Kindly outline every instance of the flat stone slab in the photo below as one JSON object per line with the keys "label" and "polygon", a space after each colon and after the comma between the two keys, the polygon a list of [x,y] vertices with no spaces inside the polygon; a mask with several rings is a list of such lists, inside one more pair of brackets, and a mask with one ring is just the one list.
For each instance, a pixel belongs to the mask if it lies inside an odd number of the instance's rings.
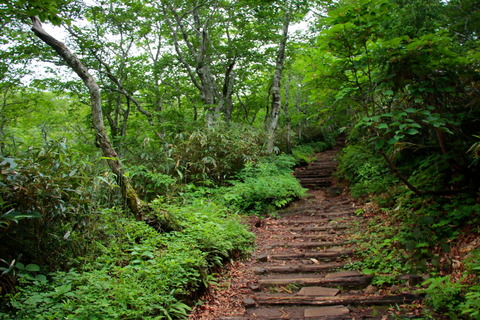
{"label": "flat stone slab", "polygon": [[335,296],[339,293],[339,289],[323,287],[303,287],[297,294],[297,295],[308,296],[314,296],[331,297]]}
{"label": "flat stone slab", "polygon": [[304,313],[304,317],[307,318],[328,317],[342,317],[349,316],[349,311],[350,310],[343,306],[328,306],[330,307],[309,308],[305,309]]}
{"label": "flat stone slab", "polygon": [[299,284],[305,286],[324,286],[335,287],[340,286],[345,288],[348,287],[362,287],[366,286],[371,283],[372,276],[362,276],[340,277],[335,278],[333,277],[325,277],[323,278],[307,276],[305,273],[301,275],[293,275],[287,278],[283,277],[267,278],[259,279],[258,282],[261,287],[270,286],[276,286],[292,284]]}
{"label": "flat stone slab", "polygon": [[334,278],[351,277],[356,277],[363,276],[361,275],[363,274],[358,271],[338,271],[340,272],[335,272],[327,274],[325,277],[326,278]]}

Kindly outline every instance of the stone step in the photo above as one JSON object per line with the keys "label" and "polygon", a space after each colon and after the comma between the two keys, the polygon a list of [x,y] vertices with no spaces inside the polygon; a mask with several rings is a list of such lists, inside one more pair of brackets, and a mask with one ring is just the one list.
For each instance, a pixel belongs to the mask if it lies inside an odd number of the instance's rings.
{"label": "stone step", "polygon": [[277,320],[281,319],[296,320],[330,320],[351,319],[349,313],[349,309],[344,306],[330,306],[326,307],[291,307],[275,308],[263,307],[247,310],[247,315],[234,317],[222,317],[216,320],[252,320],[256,319],[269,320]]}
{"label": "stone step", "polygon": [[352,221],[362,219],[354,214],[357,208],[352,200],[345,195],[344,188],[333,182],[332,174],[336,171],[336,162],[333,157],[338,153],[338,149],[316,154],[317,160],[302,168],[297,169],[294,175],[303,187],[313,190],[308,198],[303,198],[280,212],[278,220],[266,220],[259,232],[265,231],[266,237],[259,238],[259,251],[263,253],[256,257],[256,261],[248,272],[258,274],[247,285],[249,297],[244,299],[245,312],[239,316],[218,318],[217,320],[275,320],[286,319],[293,320],[390,319],[389,308],[379,308],[374,305],[395,305],[409,303],[421,297],[414,294],[402,294],[382,295],[377,289],[373,294],[369,286],[373,277],[357,271],[342,270],[347,264],[345,257],[353,255],[355,251],[355,242],[348,239],[348,231],[343,231],[353,226]]}
{"label": "stone step", "polygon": [[331,186],[332,185],[332,181],[328,180],[311,182],[302,182],[300,179],[300,185],[305,188],[316,187],[321,187],[326,188]]}
{"label": "stone step", "polygon": [[345,224],[334,224],[330,223],[322,226],[309,226],[293,227],[289,228],[290,231],[299,232],[315,232],[319,231],[340,230],[344,230],[349,228],[349,226]]}
{"label": "stone step", "polygon": [[332,220],[341,217],[351,216],[351,213],[341,213],[337,214],[333,213],[323,213],[321,214],[317,214],[313,216],[295,219],[293,219],[290,217],[281,220],[280,223],[284,225],[300,225],[305,224],[324,225],[329,224]]}
{"label": "stone step", "polygon": [[293,218],[290,216],[286,218],[281,220],[281,224],[295,224],[317,222],[325,222],[326,218],[333,218],[344,217],[354,215],[354,210],[347,208],[348,209],[341,210],[337,209],[333,210],[314,210],[304,211],[305,213],[302,218]]}
{"label": "stone step", "polygon": [[417,294],[378,295],[363,295],[327,297],[307,296],[297,296],[282,294],[258,294],[253,299],[260,305],[308,305],[325,306],[348,305],[366,306],[377,305],[389,305],[411,303],[416,300],[418,300],[421,296]]}
{"label": "stone step", "polygon": [[289,234],[285,234],[275,236],[278,238],[290,239],[309,240],[319,240],[330,241],[338,239],[338,238],[343,236],[345,234],[342,232],[339,232],[335,233],[327,233],[305,234],[297,233]]}
{"label": "stone step", "polygon": [[343,249],[341,250],[329,251],[329,250],[322,252],[314,252],[290,253],[268,254],[264,254],[257,256],[257,261],[268,261],[283,260],[304,259],[327,260],[331,260],[348,256],[352,255],[355,252],[351,249]]}
{"label": "stone step", "polygon": [[306,274],[297,274],[290,277],[283,277],[269,278],[265,277],[258,280],[258,283],[262,289],[262,287],[275,286],[296,285],[309,286],[323,286],[334,287],[339,286],[343,288],[355,288],[364,287],[370,284],[371,280],[374,277],[363,275],[359,276],[345,277],[323,277],[313,276]]}
{"label": "stone step", "polygon": [[345,267],[346,263],[324,263],[320,264],[299,264],[277,265],[261,265],[257,266],[253,269],[256,274],[275,273],[319,273],[339,269]]}
{"label": "stone step", "polygon": [[282,216],[278,219],[284,220],[284,219],[288,220],[298,218],[296,219],[306,218],[314,216],[318,214],[338,213],[355,212],[356,209],[349,206],[334,207],[325,205],[323,206],[314,208],[304,209],[303,208],[288,210],[288,209],[280,213],[280,214],[287,211],[288,215]]}
{"label": "stone step", "polygon": [[326,174],[304,175],[298,176],[295,177],[302,183],[317,183],[318,181],[322,182],[327,181],[331,181],[331,179],[330,174],[326,173]]}
{"label": "stone step", "polygon": [[279,247],[288,248],[308,249],[321,248],[341,246],[348,244],[352,244],[354,242],[348,241],[336,241],[332,242],[326,241],[307,241],[303,242],[284,242],[272,244],[264,248],[268,249],[279,248]]}

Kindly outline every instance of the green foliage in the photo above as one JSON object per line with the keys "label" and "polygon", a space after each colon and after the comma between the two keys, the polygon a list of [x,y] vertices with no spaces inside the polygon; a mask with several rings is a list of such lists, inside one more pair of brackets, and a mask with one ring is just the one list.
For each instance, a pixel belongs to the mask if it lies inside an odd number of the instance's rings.
{"label": "green foliage", "polygon": [[312,142],[307,144],[302,144],[293,148],[292,151],[293,156],[297,159],[299,165],[305,165],[311,162],[315,159],[315,153],[318,152],[324,151],[330,148],[333,145],[329,145],[329,143],[321,141],[316,142]]}
{"label": "green foliage", "polygon": [[450,275],[444,277],[432,278],[425,281],[425,285],[428,285],[427,294],[427,302],[435,311],[439,312],[446,311],[449,316],[452,317],[457,314],[455,309],[458,309],[459,301],[461,298],[463,286],[460,281],[456,282],[452,282]]}
{"label": "green foliage", "polygon": [[433,277],[425,281],[424,285],[429,286],[425,289],[427,305],[431,307],[435,312],[446,315],[452,318],[469,319],[480,319],[480,284],[478,283],[480,256],[480,251],[477,249],[470,252],[468,256],[464,261],[465,267],[460,279],[455,279],[450,275],[439,277]]}
{"label": "green foliage", "polygon": [[381,193],[386,191],[391,186],[393,185],[398,181],[391,175],[390,170],[384,160],[370,152],[366,147],[359,145],[350,145],[343,149],[340,157],[339,158],[338,170],[336,174],[338,178],[347,180],[351,185],[350,189],[353,196],[362,196],[371,193]]}
{"label": "green foliage", "polygon": [[132,179],[132,183],[135,185],[137,193],[143,198],[148,201],[156,197],[160,194],[164,194],[168,192],[172,187],[175,184],[176,180],[170,176],[162,173],[156,172],[149,170],[146,166],[142,165],[132,166],[127,169],[126,175]]}
{"label": "green foliage", "polygon": [[165,163],[169,164],[164,173],[178,176],[179,180],[187,183],[193,182],[200,183],[208,181],[212,181],[216,183],[221,183],[226,179],[231,178],[240,171],[247,162],[255,161],[262,155],[263,132],[240,125],[233,125],[230,127],[218,127],[199,129],[189,132],[185,132],[174,135],[172,141],[165,147]]}
{"label": "green foliage", "polygon": [[312,147],[308,145],[301,145],[292,149],[292,154],[297,158],[300,165],[305,165],[311,162],[315,159],[315,153]]}
{"label": "green foliage", "polygon": [[35,264],[31,264],[25,265],[15,259],[8,261],[0,258],[0,295],[3,295],[14,290],[16,285],[18,285],[19,281],[25,281],[29,282],[34,281],[46,281],[46,276],[40,273],[40,267]]}
{"label": "green foliage", "polygon": [[67,271],[57,271],[49,275],[48,282],[40,281],[22,285],[18,292],[10,295],[7,300],[16,319],[177,319],[186,319],[191,303],[191,298],[198,290],[206,287],[212,279],[208,274],[233,256],[244,254],[252,248],[252,236],[236,217],[223,208],[206,201],[200,201],[179,207],[156,201],[151,205],[160,217],[166,209],[178,222],[182,231],[160,233],[152,227],[143,222],[136,221],[113,210],[104,210],[99,218],[102,227],[96,231],[93,247],[87,256],[78,258],[80,263],[78,268]]}
{"label": "green foliage", "polygon": [[217,267],[229,258],[242,255],[248,252],[252,249],[252,234],[247,231],[246,227],[240,224],[239,218],[232,214],[230,210],[207,199],[198,197],[190,202],[185,203],[180,206],[163,204],[155,201],[154,205],[160,213],[164,210],[168,212],[171,217],[179,226],[181,230],[178,234],[179,237],[188,232],[188,237],[196,242],[194,246],[207,254],[205,257],[209,268]]}
{"label": "green foliage", "polygon": [[[71,240],[70,234],[81,232],[88,223],[90,216],[95,209],[94,197],[92,193],[89,163],[82,159],[84,155],[67,147],[64,143],[52,143],[42,148],[32,148],[20,154],[16,157],[3,157],[1,164],[2,170],[0,177],[0,190],[2,215],[1,225],[5,227],[0,236],[1,241],[5,244],[0,251],[0,256],[7,259],[12,259],[22,254],[38,264],[58,265],[67,259],[72,250],[79,250]],[[16,224],[11,223],[18,220]],[[26,219],[32,217],[36,219]]]}
{"label": "green foliage", "polygon": [[222,191],[223,197],[228,206],[243,212],[250,212],[258,214],[265,214],[274,210],[285,206],[290,202],[304,195],[305,190],[300,185],[297,179],[283,168],[277,166],[273,163],[269,162],[260,162],[255,164],[251,163],[246,166],[239,174],[240,181],[232,181],[233,186]]}
{"label": "green foliage", "polygon": [[17,223],[21,220],[25,219],[34,218],[39,218],[40,214],[36,212],[33,212],[28,214],[24,214],[10,210],[5,213],[3,213],[0,217],[0,228],[7,228],[12,222]]}
{"label": "green foliage", "polygon": [[[448,175],[457,170],[463,171],[463,185],[478,186],[478,170],[468,171],[469,162],[462,156],[474,142],[473,135],[479,135],[473,124],[478,117],[479,111],[477,107],[469,107],[470,100],[478,101],[478,55],[471,49],[473,29],[467,23],[464,39],[459,39],[448,16],[457,15],[463,7],[471,7],[471,3],[464,4],[417,0],[408,3],[382,0],[363,0],[359,1],[345,1],[332,5],[326,18],[322,20],[317,45],[305,60],[310,63],[307,78],[314,96],[323,112],[342,120],[348,115],[350,130],[358,141],[368,141],[372,149],[381,151],[396,159],[406,159],[413,149],[422,150],[425,155],[430,156],[435,153],[444,155],[448,164],[439,175]],[[446,183],[439,185],[440,189],[452,189],[452,185]],[[471,41],[468,46],[464,43],[467,38]],[[406,172],[407,178],[415,168]],[[464,10],[465,17],[471,15]],[[420,157],[420,151],[414,157]],[[470,94],[475,91],[474,98]]]}
{"label": "green foliage", "polygon": [[[405,253],[402,247],[398,245],[399,238],[396,233],[397,223],[393,218],[385,219],[385,217],[375,217],[370,219],[368,226],[362,226],[355,235],[361,240],[357,242],[362,246],[362,250],[358,251],[360,259],[348,265],[348,269],[361,270],[363,273],[375,276],[373,280],[377,285],[391,284],[397,281],[395,276],[404,274],[412,271],[412,267],[407,262],[405,258]],[[375,242],[370,240],[375,238]]]}

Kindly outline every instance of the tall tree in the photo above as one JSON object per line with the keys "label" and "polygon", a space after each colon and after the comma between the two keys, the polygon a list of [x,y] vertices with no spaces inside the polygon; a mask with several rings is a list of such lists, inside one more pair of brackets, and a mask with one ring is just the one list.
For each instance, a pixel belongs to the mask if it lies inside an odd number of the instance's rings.
{"label": "tall tree", "polygon": [[281,38],[276,57],[275,71],[271,88],[271,105],[270,114],[267,120],[267,152],[272,153],[274,148],[275,134],[281,109],[281,95],[280,95],[282,75],[285,61],[285,55],[292,13],[291,12],[292,8],[286,7],[282,19],[283,20]]}
{"label": "tall tree", "polygon": [[274,10],[270,13],[279,18],[280,26],[280,32],[278,46],[276,54],[274,74],[270,90],[271,98],[271,102],[266,119],[267,143],[267,152],[271,153],[274,149],[275,137],[275,133],[277,129],[278,121],[282,105],[281,89],[282,87],[282,77],[286,59],[286,53],[290,30],[290,25],[295,22],[301,21],[310,10],[309,6],[313,4],[313,1],[302,1],[291,0],[286,2],[282,1],[275,2],[275,5],[265,10]]}

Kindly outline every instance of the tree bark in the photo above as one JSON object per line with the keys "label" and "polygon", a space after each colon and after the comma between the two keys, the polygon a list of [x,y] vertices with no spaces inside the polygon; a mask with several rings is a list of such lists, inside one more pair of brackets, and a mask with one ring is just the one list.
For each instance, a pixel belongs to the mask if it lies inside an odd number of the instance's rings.
{"label": "tree bark", "polygon": [[287,153],[291,153],[291,120],[289,110],[290,103],[289,105],[290,97],[290,85],[291,81],[290,77],[289,77],[287,85],[285,85],[285,103],[283,107],[285,115],[286,125],[286,149]]}
{"label": "tree bark", "polygon": [[233,70],[236,62],[235,58],[228,63],[227,69],[225,73],[224,82],[222,93],[223,101],[224,105],[222,110],[224,114],[225,120],[228,124],[230,122],[233,110],[233,102],[232,97],[234,88],[235,78],[235,73]]}
{"label": "tree bark", "polygon": [[117,154],[111,143],[106,131],[103,119],[103,113],[101,103],[101,97],[100,88],[95,80],[88,70],[78,58],[61,42],[50,35],[44,30],[38,17],[31,17],[33,25],[32,30],[36,36],[56,51],[58,55],[64,59],[67,64],[83,81],[89,90],[91,106],[93,127],[96,135],[96,139],[103,154],[112,172],[116,175],[117,181],[121,189],[122,195],[126,205],[135,215],[138,220],[143,219],[143,204],[136,192],[125,175],[123,167],[117,156]]}
{"label": "tree bark", "polygon": [[282,37],[277,54],[276,61],[276,67],[271,89],[272,97],[270,115],[267,124],[267,152],[272,154],[275,140],[275,134],[277,127],[280,112],[281,108],[281,94],[280,96],[281,81],[285,57],[286,46],[288,38],[288,33],[290,21],[290,11],[285,12],[282,33]]}

